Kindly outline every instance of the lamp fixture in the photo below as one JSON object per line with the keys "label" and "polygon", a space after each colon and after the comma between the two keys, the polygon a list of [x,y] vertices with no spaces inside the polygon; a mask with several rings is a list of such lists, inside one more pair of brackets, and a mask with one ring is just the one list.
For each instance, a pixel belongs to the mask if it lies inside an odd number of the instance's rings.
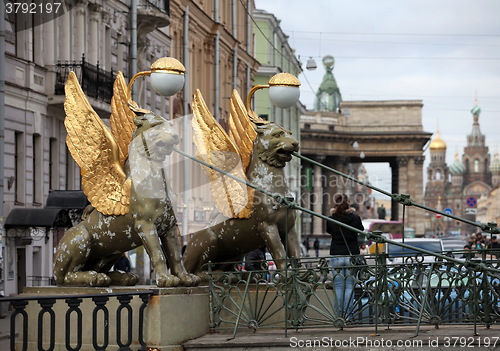
{"label": "lamp fixture", "polygon": [[246,108],[250,115],[251,111],[251,99],[256,90],[268,88],[269,90],[269,98],[274,105],[281,108],[288,108],[294,105],[298,100],[300,96],[300,92],[299,87],[301,83],[295,76],[289,73],[280,73],[275,75],[268,81],[268,85],[257,85],[252,88],[248,94],[246,102]]}
{"label": "lamp fixture", "polygon": [[151,76],[151,85],[155,91],[164,96],[171,96],[177,93],[183,87],[185,78],[185,68],[181,62],[174,58],[170,57],[164,57],[155,61],[150,67],[150,71],[145,71],[135,74],[129,82],[127,88],[127,93],[129,104],[133,103],[132,96],[132,85],[138,77],[145,76]]}
{"label": "lamp fixture", "polygon": [[306,69],[310,71],[314,71],[317,67],[317,65],[315,61],[311,56],[307,61],[306,65]]}

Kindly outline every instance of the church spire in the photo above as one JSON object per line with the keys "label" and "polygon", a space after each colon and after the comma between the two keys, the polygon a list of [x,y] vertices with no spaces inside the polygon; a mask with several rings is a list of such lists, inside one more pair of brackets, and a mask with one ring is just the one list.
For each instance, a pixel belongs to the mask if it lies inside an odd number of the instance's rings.
{"label": "church spire", "polygon": [[477,102],[477,95],[475,98],[475,104],[473,108],[472,107],[471,112],[473,116],[473,123],[472,132],[467,137],[467,146],[485,146],[485,136],[481,133],[479,123],[479,118],[481,111],[481,110]]}

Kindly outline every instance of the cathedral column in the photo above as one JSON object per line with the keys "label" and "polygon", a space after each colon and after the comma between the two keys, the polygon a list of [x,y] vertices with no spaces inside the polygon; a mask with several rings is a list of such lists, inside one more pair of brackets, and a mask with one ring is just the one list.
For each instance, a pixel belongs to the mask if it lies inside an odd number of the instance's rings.
{"label": "cathedral column", "polygon": [[[314,178],[313,189],[313,194],[312,201],[313,211],[317,213],[323,214],[323,184],[322,180],[323,176],[322,168],[318,165],[314,165],[314,172],[313,176]],[[313,216],[313,234],[323,234],[323,224],[324,220],[319,217]],[[314,158],[317,162],[321,163],[325,160],[325,156],[318,156]]]}
{"label": "cathedral column", "polygon": [[[425,157],[423,156],[412,156],[408,157],[397,157],[396,164],[393,168],[393,187],[392,192],[402,194],[409,194],[412,201],[416,203],[423,204],[423,165]],[[414,228],[417,234],[423,234],[425,230],[424,225],[424,212],[422,209],[408,206],[405,211],[405,226]],[[393,204],[392,211],[397,207],[396,214],[391,216],[391,220],[402,220],[403,213],[401,205],[397,202]],[[394,182],[397,178],[397,183]]]}
{"label": "cathedral column", "polygon": [[[410,193],[413,201],[420,204],[424,204],[423,196],[424,192],[423,179],[423,168],[425,156],[416,156],[411,158],[411,161],[408,169],[409,175],[408,173],[409,186],[408,193]],[[423,209],[412,207],[408,207],[408,226],[414,228],[417,234],[425,234],[425,213]]]}
{"label": "cathedral column", "polygon": [[[401,185],[401,179],[400,175],[406,173],[407,157],[396,157],[390,162],[391,172],[391,194],[399,193],[403,193]],[[391,203],[391,216],[390,220],[400,220],[399,202],[392,200]]]}
{"label": "cathedral column", "polygon": [[[393,185],[392,193],[407,194],[409,193],[408,182],[408,168],[409,158],[405,156],[400,156],[396,158],[396,174],[393,173]],[[391,220],[402,220],[403,211],[402,210],[402,205],[397,202],[393,201],[392,206],[391,216]]]}

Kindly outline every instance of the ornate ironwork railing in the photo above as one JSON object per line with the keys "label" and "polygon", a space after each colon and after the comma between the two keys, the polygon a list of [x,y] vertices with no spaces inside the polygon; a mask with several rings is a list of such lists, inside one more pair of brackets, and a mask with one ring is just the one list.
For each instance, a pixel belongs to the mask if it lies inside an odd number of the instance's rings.
{"label": "ornate ironwork railing", "polygon": [[[380,325],[415,324],[417,335],[421,323],[437,325],[445,323],[458,323],[489,326],[500,321],[500,264],[498,258],[486,255],[486,251],[480,252],[480,259],[464,253],[464,260],[442,253],[432,252],[385,238],[380,231],[367,233],[303,207],[282,194],[274,194],[181,151],[174,148],[176,152],[203,165],[249,186],[273,198],[275,202],[291,210],[298,210],[334,223],[363,235],[377,243],[387,243],[411,250],[415,253],[413,257],[407,255],[401,264],[387,264],[387,254],[378,251],[370,263],[356,273],[355,286],[349,293],[349,305],[341,310],[332,287],[340,280],[339,285],[344,285],[352,277],[341,276],[330,269],[326,257],[317,262],[306,262],[305,268],[299,267],[296,259],[288,259],[287,270],[273,273],[271,279],[264,278],[268,273],[263,271],[253,272],[212,272],[213,263],[209,265],[209,280],[211,304],[211,329],[233,328],[235,334],[239,328],[281,327],[286,329],[325,326],[338,326],[374,325],[375,329]],[[386,195],[403,205],[403,227],[407,206],[413,206],[473,225],[492,235],[500,233],[496,223],[477,223],[415,203],[408,194],[392,194],[295,153],[296,157],[306,160],[346,178]],[[432,263],[425,263],[423,256],[431,257]]]}
{"label": "ornate ironwork railing", "polygon": [[[466,324],[475,326],[482,325],[487,327],[500,323],[500,259],[488,257],[486,250],[478,255],[474,252],[460,253],[458,259],[440,259],[428,261],[423,254],[405,255],[405,263],[391,264],[386,253],[367,257],[367,265],[354,268],[347,273],[332,269],[327,258],[303,258],[299,268],[297,260],[290,260],[287,271],[252,271],[210,272],[209,277],[211,305],[211,327],[214,331],[233,330],[234,334],[239,330],[269,328],[301,329],[306,328],[372,326],[375,330],[380,326],[414,325],[417,335],[421,325]],[[354,278],[354,287],[351,292],[345,285],[349,278]],[[340,294],[345,300],[339,304]]]}
{"label": "ornate ironwork railing", "polygon": [[[10,318],[10,350],[26,350],[30,349],[47,350],[53,350],[57,340],[63,340],[67,350],[77,351],[91,347],[96,350],[107,350],[112,344],[118,345],[120,350],[131,350],[131,344],[140,345],[139,350],[147,350],[144,333],[145,319],[145,311],[150,297],[155,291],[76,295],[37,296],[31,297],[27,296],[8,298],[0,298],[0,303],[10,303],[13,309]],[[61,318],[64,322],[57,325],[65,325],[64,330],[56,330],[56,318]],[[83,309],[83,305],[87,305],[88,309]]]}
{"label": "ornate ironwork railing", "polygon": [[108,72],[100,68],[99,63],[96,66],[85,61],[85,57],[83,54],[80,62],[75,61],[71,62],[67,61],[63,63],[60,60],[56,65],[56,72],[55,95],[65,95],[64,87],[70,71],[74,71],[86,96],[94,98],[105,102],[110,103],[113,93],[113,85],[115,78],[113,71]]}

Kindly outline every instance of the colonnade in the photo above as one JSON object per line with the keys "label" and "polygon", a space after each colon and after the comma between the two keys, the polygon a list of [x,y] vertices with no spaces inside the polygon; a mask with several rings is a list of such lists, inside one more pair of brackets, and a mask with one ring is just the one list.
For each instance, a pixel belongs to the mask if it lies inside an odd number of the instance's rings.
{"label": "colonnade", "polygon": [[[325,169],[317,164],[309,164],[302,160],[303,177],[308,177],[306,169],[312,167],[312,187],[305,190],[302,198],[304,206],[318,213],[329,215],[333,202],[333,198],[336,193],[343,193],[349,195],[351,202],[366,207],[361,208],[361,214],[368,216],[375,213],[373,208],[367,210],[366,206],[373,205],[366,202],[370,193],[367,188],[357,183]],[[410,194],[411,200],[423,205],[423,172],[424,156],[389,156],[375,162],[388,162],[391,169],[391,189],[382,189],[393,194]],[[353,165],[359,164],[359,160],[353,160],[348,157],[337,156],[313,155],[304,155],[307,157],[347,175],[354,176]],[[405,226],[414,228],[418,234],[424,232],[423,218],[424,214],[422,210],[409,206],[405,212]],[[324,234],[326,225],[324,220],[313,215],[310,220],[303,221],[303,235],[311,235]],[[393,200],[391,206],[391,220],[402,220],[403,213],[401,204]]]}

